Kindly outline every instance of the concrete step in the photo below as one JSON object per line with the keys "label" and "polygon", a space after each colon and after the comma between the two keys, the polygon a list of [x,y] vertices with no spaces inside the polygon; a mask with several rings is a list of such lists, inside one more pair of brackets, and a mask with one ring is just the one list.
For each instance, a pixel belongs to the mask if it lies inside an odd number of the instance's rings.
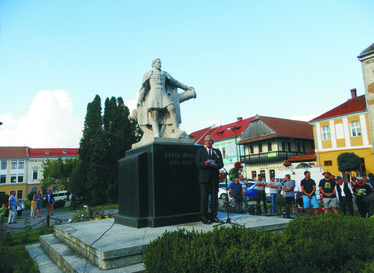
{"label": "concrete step", "polygon": [[[113,219],[109,219],[105,220],[102,220],[90,222],[83,222],[70,225],[59,226],[55,228],[55,238],[68,246],[80,255],[102,269],[108,269],[117,268],[133,264],[137,264],[142,262],[142,256],[145,246],[150,242],[145,240],[142,232],[140,238],[134,234],[130,235],[128,230],[121,225],[114,225]],[[101,237],[104,233],[106,236]],[[133,230],[135,228],[129,228]]]}
{"label": "concrete step", "polygon": [[43,250],[40,245],[41,244],[32,244],[34,245],[30,245],[26,246],[26,250],[27,250],[31,258],[37,263],[40,273],[52,273],[50,272],[57,273],[63,273],[63,271],[59,269],[59,268],[50,258]]}
{"label": "concrete step", "polygon": [[[44,252],[49,254],[49,258],[63,271],[56,271],[59,272],[90,272],[94,273],[99,272],[104,272],[111,273],[115,272],[122,273],[137,273],[144,272],[144,267],[143,263],[131,264],[132,265],[123,266],[120,268],[107,269],[107,270],[98,268],[97,266],[91,263],[86,259],[81,256],[68,246],[55,237],[55,235],[51,234],[47,235],[41,236],[41,241],[40,245]],[[56,272],[54,271],[48,271],[51,272]]]}

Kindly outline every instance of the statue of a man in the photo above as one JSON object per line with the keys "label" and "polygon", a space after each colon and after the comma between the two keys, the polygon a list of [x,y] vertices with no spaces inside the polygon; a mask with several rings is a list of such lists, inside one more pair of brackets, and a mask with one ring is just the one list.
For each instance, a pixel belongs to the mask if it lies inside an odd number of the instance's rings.
{"label": "statue of a man", "polygon": [[[143,138],[161,137],[168,138],[188,138],[187,134],[178,128],[181,122],[180,103],[191,98],[196,98],[196,94],[194,89],[183,84],[171,77],[169,73],[161,70],[161,62],[159,58],[152,61],[153,69],[144,75],[141,88],[139,92],[136,117],[139,125],[144,133]],[[185,90],[183,93],[178,93],[178,88]]]}

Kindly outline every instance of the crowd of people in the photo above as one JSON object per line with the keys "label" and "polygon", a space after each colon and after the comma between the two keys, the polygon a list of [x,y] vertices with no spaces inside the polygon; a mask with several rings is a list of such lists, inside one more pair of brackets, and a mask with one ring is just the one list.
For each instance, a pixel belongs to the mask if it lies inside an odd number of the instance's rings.
{"label": "crowd of people", "polygon": [[[337,208],[339,203],[341,211],[344,215],[353,215],[353,207],[355,203],[361,217],[369,217],[374,213],[374,209],[370,210],[371,204],[374,204],[374,177],[371,173],[366,177],[353,177],[347,182],[340,176],[333,177],[330,172],[325,171],[321,174],[325,177],[319,181],[318,188],[309,171],[304,171],[304,177],[300,182],[300,184],[296,184],[289,174],[286,174],[283,181],[279,181],[273,176],[268,183],[263,179],[262,174],[259,174],[256,181],[256,193],[255,198],[257,215],[262,215],[261,201],[266,216],[267,212],[267,202],[265,189],[269,187],[271,202],[271,214],[277,214],[277,202],[279,194],[284,194],[286,207],[285,212],[288,219],[300,214],[301,207],[310,216],[313,210],[316,216],[323,210],[327,214],[331,209],[335,214],[339,214]],[[217,218],[218,204],[218,192],[219,170],[224,168],[223,160],[221,152],[217,149],[213,148],[214,141],[213,136],[209,135],[204,138],[205,146],[198,150],[196,155],[195,162],[198,172],[198,180],[200,187],[200,205],[201,219],[204,224],[209,224],[213,222],[221,223],[222,221]],[[249,184],[242,174],[243,167],[240,162],[236,162],[229,173],[230,180],[228,187],[231,206],[246,211],[248,210],[247,189]],[[321,209],[317,197],[317,188],[319,191],[320,203],[323,204]],[[209,215],[208,212],[209,194],[211,197],[210,207],[211,211]]]}
{"label": "crowd of people", "polygon": [[[282,183],[273,177],[270,178],[270,182],[266,183],[260,174],[255,182],[257,186],[257,192],[255,198],[257,211],[257,215],[261,215],[261,202],[263,202],[263,208],[266,215],[267,213],[267,207],[265,191],[265,187],[269,187],[270,195],[272,203],[271,208],[271,213],[276,215],[277,198],[279,194],[284,194],[286,207],[285,212],[288,219],[300,215],[301,208],[310,216],[314,210],[314,214],[317,215],[323,210],[325,214],[331,211],[338,215],[338,204],[343,215],[354,215],[353,209],[355,204],[361,217],[370,217],[374,212],[370,210],[371,204],[374,204],[374,177],[372,173],[367,177],[353,177],[346,183],[341,176],[333,176],[329,171],[325,171],[321,174],[325,177],[317,183],[312,179],[309,171],[304,171],[304,177],[300,182],[300,186],[298,186],[288,173],[286,174]],[[317,189],[319,189],[319,193],[320,205],[317,197]]]}
{"label": "crowd of people", "polygon": [[[262,208],[266,216],[268,212],[267,200],[265,190],[268,186],[271,200],[271,215],[277,215],[277,201],[280,194],[284,195],[285,205],[285,217],[292,218],[301,214],[301,210],[309,215],[313,212],[317,215],[322,212],[327,213],[331,211],[338,215],[338,204],[343,215],[354,215],[354,206],[356,206],[361,217],[369,217],[374,214],[374,207],[370,210],[371,205],[374,204],[374,176],[370,173],[368,177],[351,177],[350,182],[345,182],[341,176],[333,176],[329,171],[324,171],[322,174],[324,178],[317,183],[312,179],[310,171],[304,171],[304,177],[300,182],[299,186],[291,179],[291,175],[286,174],[281,184],[273,175],[267,183],[260,173],[255,181],[257,191],[255,196],[256,206],[256,215],[262,215]],[[232,210],[238,208],[242,211],[248,211],[248,197],[247,190],[249,183],[241,173],[242,166],[238,163],[230,172],[230,182],[228,183],[229,197],[229,203]]]}
{"label": "crowd of people", "polygon": [[[9,210],[8,223],[9,224],[17,223],[15,222],[16,216],[21,217],[22,213],[25,208],[25,206],[22,200],[17,200],[15,196],[16,192],[11,190],[10,196],[8,200],[8,207],[6,204],[2,204],[0,211],[1,223],[4,223],[4,219],[7,209]],[[46,194],[43,196],[39,190],[33,195],[30,207],[30,216],[34,218],[36,213],[39,218],[40,216],[40,212],[41,204],[44,197],[46,205],[47,211],[47,215],[53,215],[52,205],[55,201],[53,196],[48,189]]]}

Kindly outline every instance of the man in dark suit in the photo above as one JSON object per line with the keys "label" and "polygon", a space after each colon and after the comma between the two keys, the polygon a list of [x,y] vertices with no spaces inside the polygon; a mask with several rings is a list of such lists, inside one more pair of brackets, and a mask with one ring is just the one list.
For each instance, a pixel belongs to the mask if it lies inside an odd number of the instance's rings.
{"label": "man in dark suit", "polygon": [[353,195],[353,191],[351,187],[350,183],[345,183],[342,178],[343,177],[337,176],[335,179],[337,184],[336,187],[337,196],[340,204],[341,209],[344,215],[348,214],[347,213],[347,208],[350,215],[353,216],[353,204],[352,199]]}
{"label": "man in dark suit", "polygon": [[[198,181],[200,185],[200,209],[202,222],[205,224],[210,224],[211,220],[213,222],[222,223],[217,217],[218,205],[218,193],[219,175],[219,171],[223,166],[223,162],[221,152],[217,149],[212,148],[214,141],[212,136],[209,135],[204,138],[205,146],[198,150],[196,156],[195,161],[199,171],[198,176]],[[212,215],[208,216],[208,202],[209,194],[211,194],[211,214]]]}

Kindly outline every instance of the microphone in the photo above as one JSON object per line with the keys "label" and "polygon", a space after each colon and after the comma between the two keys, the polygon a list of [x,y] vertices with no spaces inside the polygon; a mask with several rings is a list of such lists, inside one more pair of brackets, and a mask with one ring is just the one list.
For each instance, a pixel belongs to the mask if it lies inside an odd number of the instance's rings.
{"label": "microphone", "polygon": [[221,159],[218,155],[214,149],[212,149],[217,158],[220,162],[218,162],[222,164],[223,163]]}

